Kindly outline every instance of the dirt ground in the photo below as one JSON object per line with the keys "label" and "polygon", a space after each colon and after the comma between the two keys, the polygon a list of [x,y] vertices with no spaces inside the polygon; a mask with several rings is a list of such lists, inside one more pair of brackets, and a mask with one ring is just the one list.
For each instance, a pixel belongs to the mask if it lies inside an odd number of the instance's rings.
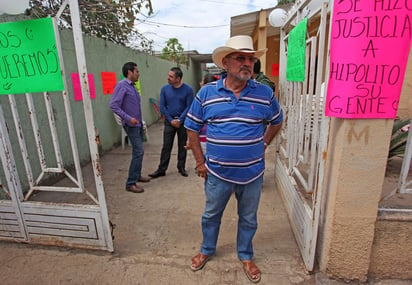
{"label": "dirt ground", "polygon": [[[194,161],[192,154],[188,151],[187,168],[190,177],[182,177],[176,170],[176,147],[174,147],[172,158],[166,176],[158,178],[144,184],[145,192],[140,194],[125,192],[124,186],[132,150],[128,146],[123,151],[120,146],[101,157],[104,184],[110,220],[115,224],[114,253],[87,250],[19,244],[0,241],[0,285],[17,284],[32,285],[43,284],[175,284],[187,285],[192,284],[252,284],[246,277],[236,255],[236,237],[237,219],[235,198],[231,199],[223,217],[216,255],[208,262],[203,270],[192,272],[189,267],[191,257],[199,251],[201,236],[200,220],[204,204],[203,181],[194,174]],[[264,183],[259,212],[259,227],[254,240],[255,261],[262,271],[262,279],[259,284],[285,285],[296,284],[349,284],[329,279],[325,275],[306,272],[297,246],[291,230],[286,212],[273,180],[273,164],[274,150],[270,148],[267,154],[267,170],[264,177]],[[149,127],[149,137],[145,147],[143,174],[146,175],[156,170],[160,157],[163,124],[159,122]],[[406,281],[394,280],[375,280],[367,284],[392,285],[412,284]]]}

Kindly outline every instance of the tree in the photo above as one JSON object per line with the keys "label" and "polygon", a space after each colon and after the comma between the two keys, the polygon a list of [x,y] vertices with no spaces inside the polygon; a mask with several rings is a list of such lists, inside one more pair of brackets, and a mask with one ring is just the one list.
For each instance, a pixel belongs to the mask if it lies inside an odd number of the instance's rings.
{"label": "tree", "polygon": [[182,46],[179,42],[177,38],[171,38],[166,42],[166,46],[162,49],[162,54],[160,57],[171,61],[176,62],[177,66],[179,66],[182,64],[188,64],[188,60],[185,54],[184,55],[184,50]]}
{"label": "tree", "polygon": [[[141,15],[143,10],[147,11],[148,16],[153,14],[151,0],[82,0],[78,0],[81,18],[83,33],[94,36],[126,46],[127,45],[143,51],[152,51],[153,41],[148,39],[139,32],[134,25],[138,15]],[[41,18],[56,15],[64,0],[30,0],[30,7],[27,14],[33,18]],[[72,28],[69,10],[67,7],[63,12],[59,22],[59,26],[65,28]]]}

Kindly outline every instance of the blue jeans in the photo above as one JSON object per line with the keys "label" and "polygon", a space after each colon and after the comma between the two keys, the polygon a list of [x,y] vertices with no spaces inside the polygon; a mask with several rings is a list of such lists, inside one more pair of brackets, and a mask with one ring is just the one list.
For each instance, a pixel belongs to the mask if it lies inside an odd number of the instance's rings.
{"label": "blue jeans", "polygon": [[215,252],[222,216],[226,206],[233,192],[237,200],[238,216],[237,247],[237,252],[239,260],[251,260],[253,257],[253,250],[252,241],[257,229],[257,212],[259,204],[263,179],[263,175],[251,183],[244,185],[237,184],[225,181],[218,178],[209,172],[205,184],[206,205],[202,217],[202,224],[203,240],[201,248],[201,253],[207,255],[213,255]]}
{"label": "blue jeans", "polygon": [[143,136],[142,138],[143,131],[142,127],[132,127],[125,125],[123,127],[128,137],[129,142],[131,143],[132,149],[132,158],[130,163],[128,177],[126,182],[126,186],[134,185],[137,182],[141,175],[143,157],[144,153],[143,144]]}

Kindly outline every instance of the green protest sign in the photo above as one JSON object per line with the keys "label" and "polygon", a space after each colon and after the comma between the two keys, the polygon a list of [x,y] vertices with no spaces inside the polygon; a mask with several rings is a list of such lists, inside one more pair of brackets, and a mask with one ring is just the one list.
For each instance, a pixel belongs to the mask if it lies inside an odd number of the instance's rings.
{"label": "green protest sign", "polygon": [[306,38],[307,22],[307,18],[305,18],[294,28],[291,31],[289,35],[287,54],[286,77],[287,81],[292,81],[303,82],[305,78],[305,52]]}
{"label": "green protest sign", "polygon": [[6,23],[0,24],[0,95],[30,93],[36,92],[59,91],[64,90],[62,76],[55,39],[52,20],[50,17],[40,19]]}

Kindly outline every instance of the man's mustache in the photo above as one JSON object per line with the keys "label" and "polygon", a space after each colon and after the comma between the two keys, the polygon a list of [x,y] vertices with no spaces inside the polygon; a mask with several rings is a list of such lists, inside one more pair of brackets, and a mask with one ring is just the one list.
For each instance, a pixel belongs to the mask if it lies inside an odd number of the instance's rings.
{"label": "man's mustache", "polygon": [[239,70],[242,71],[249,71],[247,72],[251,73],[251,69],[248,67],[243,67]]}

